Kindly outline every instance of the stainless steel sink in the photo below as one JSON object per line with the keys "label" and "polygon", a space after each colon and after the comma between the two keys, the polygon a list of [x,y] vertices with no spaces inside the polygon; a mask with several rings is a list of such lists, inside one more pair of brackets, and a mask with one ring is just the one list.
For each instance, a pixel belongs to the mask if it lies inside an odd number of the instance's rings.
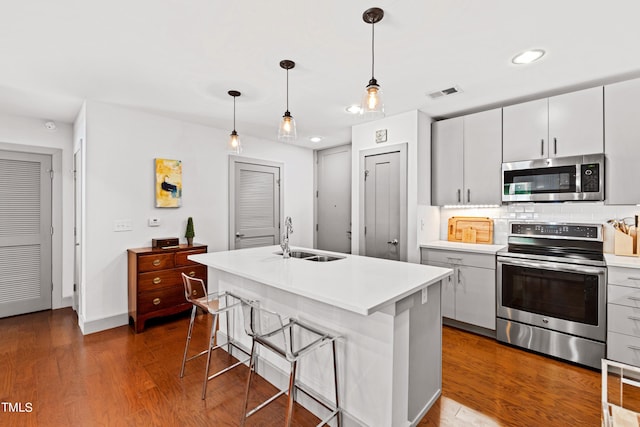
{"label": "stainless steel sink", "polygon": [[[333,261],[345,258],[345,257],[325,255],[311,252],[293,250],[289,253],[291,258],[295,258],[318,262],[326,262]],[[274,255],[283,255],[282,251],[277,251]]]}
{"label": "stainless steel sink", "polygon": [[322,255],[319,255],[308,258],[305,258],[306,260],[318,262],[326,262],[338,260],[343,258],[345,257],[327,256]]}

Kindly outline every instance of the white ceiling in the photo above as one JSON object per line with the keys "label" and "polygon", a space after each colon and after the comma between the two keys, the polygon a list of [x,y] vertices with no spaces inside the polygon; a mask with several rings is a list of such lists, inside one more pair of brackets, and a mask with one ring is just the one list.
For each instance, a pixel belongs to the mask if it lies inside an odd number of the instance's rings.
{"label": "white ceiling", "polygon": [[[640,76],[640,2],[636,0],[378,0],[296,0],[186,0],[39,0],[3,1],[0,26],[0,111],[9,113],[72,123],[84,99],[105,101],[228,130],[232,128],[232,98],[226,94],[231,88],[243,92],[237,103],[237,129],[240,134],[275,140],[278,122],[285,109],[285,71],[278,66],[281,59],[293,59],[297,65],[290,73],[290,109],[297,121],[299,137],[296,145],[317,148],[350,142],[350,127],[362,120],[345,112],[345,106],[359,102],[371,72],[371,27],[362,21],[362,12],[373,5],[385,9],[385,17],[376,27],[376,77],[383,88],[387,116],[418,109],[433,117],[450,116],[555,93]],[[517,53],[528,48],[542,48],[548,52],[542,60],[527,66],[514,66],[509,60]],[[434,101],[425,94],[458,84],[464,92]],[[326,138],[320,143],[312,143],[307,138],[317,134]]]}

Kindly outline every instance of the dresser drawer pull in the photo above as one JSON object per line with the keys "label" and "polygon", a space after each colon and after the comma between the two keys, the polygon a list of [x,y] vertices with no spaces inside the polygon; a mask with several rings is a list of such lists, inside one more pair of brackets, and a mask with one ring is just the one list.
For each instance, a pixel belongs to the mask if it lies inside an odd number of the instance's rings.
{"label": "dresser drawer pull", "polygon": [[[197,290],[193,290],[192,293],[194,296],[197,295]],[[640,320],[639,318],[638,320]]]}
{"label": "dresser drawer pull", "polygon": [[632,316],[628,316],[628,319],[634,321],[640,321],[640,317]]}
{"label": "dresser drawer pull", "polygon": [[161,264],[161,260],[160,259],[156,259],[152,262],[153,266],[157,266],[156,267],[160,265]]}
{"label": "dresser drawer pull", "polygon": [[188,275],[191,277],[195,277],[196,273],[195,271],[190,271]]}
{"label": "dresser drawer pull", "polygon": [[160,284],[162,280],[160,277],[156,277],[153,279],[153,283],[156,284]]}
{"label": "dresser drawer pull", "polygon": [[636,351],[640,351],[640,347],[629,345],[627,347],[632,350]]}
{"label": "dresser drawer pull", "polygon": [[161,299],[160,298],[156,298],[152,301],[154,305],[159,305],[161,301]]}

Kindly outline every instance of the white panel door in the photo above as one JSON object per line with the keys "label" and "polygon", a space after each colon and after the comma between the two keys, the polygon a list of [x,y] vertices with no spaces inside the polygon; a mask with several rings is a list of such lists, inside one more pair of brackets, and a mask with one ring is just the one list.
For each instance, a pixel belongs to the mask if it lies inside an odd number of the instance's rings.
{"label": "white panel door", "polygon": [[351,253],[351,146],[344,146],[323,150],[317,152],[317,208],[316,247],[320,249],[347,253]]}
{"label": "white panel door", "polygon": [[365,160],[365,255],[375,257],[396,260],[400,260],[400,246],[407,243],[401,242],[400,209],[401,180],[400,175],[400,152],[392,152],[390,153],[366,156]]}
{"label": "white panel door", "polygon": [[52,277],[51,272],[51,195],[52,187],[50,171],[51,167],[51,156],[38,154],[0,151],[0,317],[4,317],[47,309],[51,308]]}
{"label": "white panel door", "polygon": [[280,243],[280,168],[268,165],[251,163],[235,162],[233,193],[233,220],[234,231],[231,248],[236,249],[274,245]]}

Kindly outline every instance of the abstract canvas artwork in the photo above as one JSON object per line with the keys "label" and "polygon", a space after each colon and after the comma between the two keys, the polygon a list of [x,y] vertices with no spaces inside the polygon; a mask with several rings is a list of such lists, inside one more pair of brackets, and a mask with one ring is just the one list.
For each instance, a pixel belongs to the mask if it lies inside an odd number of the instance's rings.
{"label": "abstract canvas artwork", "polygon": [[182,165],[180,160],[176,160],[155,158],[155,193],[156,207],[161,208],[170,207],[181,207],[182,185]]}

